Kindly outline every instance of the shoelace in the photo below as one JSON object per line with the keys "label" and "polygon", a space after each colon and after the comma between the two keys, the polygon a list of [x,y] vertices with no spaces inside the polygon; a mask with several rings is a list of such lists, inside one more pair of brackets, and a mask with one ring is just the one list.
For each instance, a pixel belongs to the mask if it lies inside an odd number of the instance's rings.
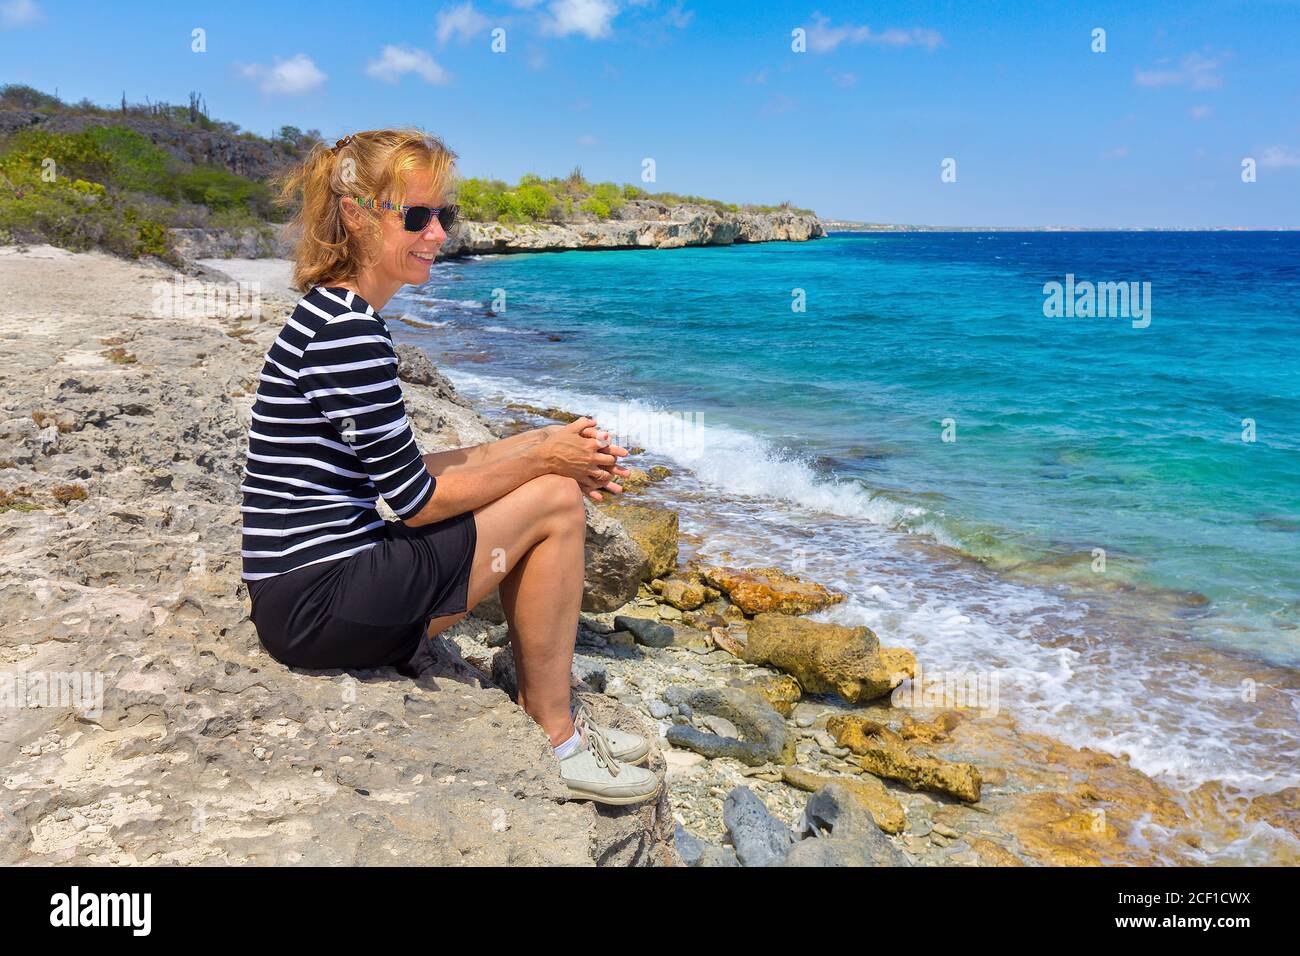
{"label": "shoelace", "polygon": [[620,774],[620,766],[617,760],[613,757],[609,742],[602,732],[590,721],[584,709],[579,707],[574,716],[574,725],[585,745],[594,752],[597,762],[614,776]]}

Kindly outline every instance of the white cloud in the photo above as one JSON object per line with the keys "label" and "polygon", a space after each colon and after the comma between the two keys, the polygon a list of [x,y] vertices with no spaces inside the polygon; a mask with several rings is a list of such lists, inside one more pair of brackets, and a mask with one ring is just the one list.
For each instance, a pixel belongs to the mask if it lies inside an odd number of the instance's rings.
{"label": "white cloud", "polygon": [[439,43],[444,45],[449,39],[456,38],[462,40],[470,39],[486,30],[490,24],[489,20],[478,11],[470,1],[445,9],[439,12],[436,19],[436,32]]}
{"label": "white cloud", "polygon": [[306,93],[322,85],[327,77],[308,56],[300,53],[287,60],[276,59],[275,64],[269,67],[261,64],[245,64],[238,67],[242,76],[258,83],[263,92],[270,94],[281,93],[291,95]]}
{"label": "white cloud", "polygon": [[1259,165],[1264,168],[1276,169],[1294,167],[1300,167],[1300,154],[1281,146],[1272,146],[1265,149],[1261,155]]}
{"label": "white cloud", "polygon": [[1157,68],[1136,71],[1134,80],[1137,85],[1147,87],[1185,86],[1194,89],[1209,89],[1221,87],[1223,81],[1218,72],[1227,57],[1221,56],[1209,56],[1196,52],[1185,55],[1175,67],[1167,60],[1160,61]]}
{"label": "white cloud", "polygon": [[548,15],[543,24],[544,31],[559,36],[580,34],[592,39],[600,39],[612,35],[612,21],[618,11],[617,5],[611,0],[552,0],[548,8]]}
{"label": "white cloud", "polygon": [[38,5],[32,0],[8,0],[8,2],[0,3],[0,24],[7,28],[13,28],[33,24],[44,19],[43,14]]}
{"label": "white cloud", "polygon": [[386,82],[397,83],[403,75],[410,73],[415,74],[430,84],[441,85],[450,82],[450,74],[434,60],[427,51],[413,48],[388,45],[383,48],[378,59],[370,61],[366,67],[366,74]]}
{"label": "white cloud", "polygon": [[814,13],[812,19],[812,24],[806,31],[809,52],[817,53],[832,52],[842,44],[847,43],[852,45],[865,44],[888,47],[923,47],[931,52],[944,43],[942,36],[938,31],[926,28],[890,28],[880,31],[873,31],[870,27],[853,25],[831,26],[829,19],[819,13]]}
{"label": "white cloud", "polygon": [[591,134],[584,134],[578,137],[577,142],[578,145],[586,147],[592,147],[597,145],[599,141],[595,135]]}
{"label": "white cloud", "polygon": [[685,29],[693,21],[694,11],[685,10],[683,0],[679,0],[664,13],[664,21],[668,26],[679,29]]}
{"label": "white cloud", "polygon": [[1129,146],[1120,146],[1102,153],[1102,159],[1118,159],[1127,157],[1130,152]]}
{"label": "white cloud", "polygon": [[1200,120],[1208,118],[1212,113],[1212,109],[1207,105],[1197,105],[1189,108],[1189,114],[1193,119]]}

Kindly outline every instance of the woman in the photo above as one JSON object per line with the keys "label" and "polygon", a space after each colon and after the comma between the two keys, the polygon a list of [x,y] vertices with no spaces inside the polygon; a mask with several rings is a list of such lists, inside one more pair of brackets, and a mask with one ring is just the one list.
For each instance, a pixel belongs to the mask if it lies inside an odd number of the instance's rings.
{"label": "woman", "polygon": [[[562,778],[575,797],[613,804],[636,803],[656,796],[659,778],[637,764],[649,753],[644,738],[595,725],[582,708],[570,709],[570,673],[583,587],[585,522],[583,497],[622,492],[614,478],[630,473],[616,461],[627,454],[586,418],[459,450],[420,455],[404,409],[393,342],[380,311],[403,284],[424,284],[455,211],[447,205],[455,157],[439,140],[414,129],[360,132],[327,149],[322,145],[281,182],[283,200],[301,202],[293,285],[304,294],[267,354],[253,408],[243,494],[243,578],[249,583],[254,624],[267,651],[285,665],[309,668],[368,668],[393,665],[416,675],[431,661],[427,638],[461,620],[483,597],[498,587],[516,665],[519,704],[547,732],[559,761]],[[380,496],[400,520],[386,523],[376,511]]]}

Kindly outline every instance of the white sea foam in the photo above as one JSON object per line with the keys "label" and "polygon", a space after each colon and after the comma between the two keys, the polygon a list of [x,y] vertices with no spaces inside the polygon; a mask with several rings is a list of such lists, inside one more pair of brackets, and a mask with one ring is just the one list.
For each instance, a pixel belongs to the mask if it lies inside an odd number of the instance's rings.
{"label": "white sea foam", "polygon": [[[822,513],[861,519],[890,527],[926,515],[925,509],[895,501],[869,492],[859,484],[819,477],[808,462],[782,452],[766,440],[739,429],[710,421],[704,416],[638,401],[618,401],[561,387],[528,385],[516,381],[453,368],[447,372],[457,386],[479,395],[497,394],[539,405],[560,407],[596,418],[623,446],[643,445],[693,471],[701,483],[731,494],[769,497]],[[692,420],[700,424],[687,439],[679,435],[683,428],[692,429]]]}

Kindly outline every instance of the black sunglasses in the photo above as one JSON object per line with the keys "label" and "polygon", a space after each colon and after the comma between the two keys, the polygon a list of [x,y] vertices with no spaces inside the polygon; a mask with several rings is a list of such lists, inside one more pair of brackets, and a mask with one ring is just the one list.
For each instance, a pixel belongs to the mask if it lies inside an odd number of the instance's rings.
{"label": "black sunglasses", "polygon": [[443,207],[433,207],[418,205],[397,205],[387,201],[368,200],[354,197],[354,201],[365,208],[390,209],[399,212],[403,217],[404,229],[409,232],[423,232],[427,227],[435,214],[444,232],[449,231],[458,219],[459,206],[454,204]]}

